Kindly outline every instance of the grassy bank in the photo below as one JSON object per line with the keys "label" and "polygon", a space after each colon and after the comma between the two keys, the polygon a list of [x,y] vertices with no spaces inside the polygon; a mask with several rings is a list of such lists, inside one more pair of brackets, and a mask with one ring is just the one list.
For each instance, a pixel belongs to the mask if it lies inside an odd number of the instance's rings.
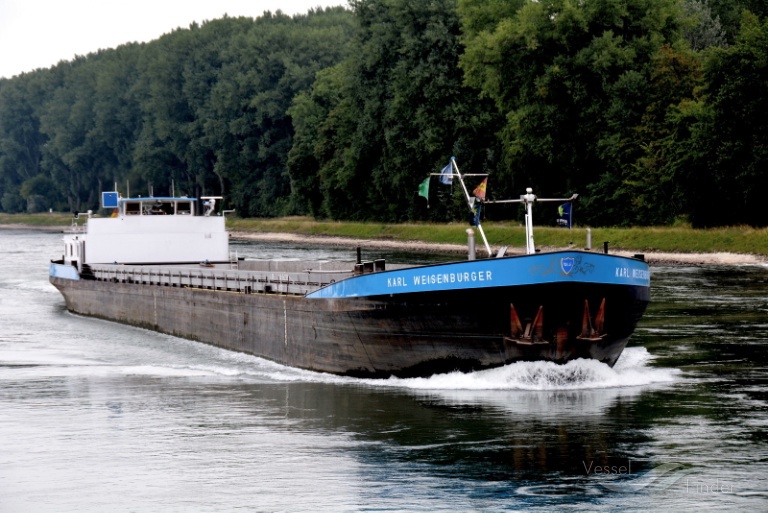
{"label": "grassy bank", "polygon": [[[768,255],[768,229],[755,229],[747,227],[731,227],[701,230],[682,226],[678,227],[598,228],[591,228],[592,248],[602,248],[603,242],[608,240],[612,249],[642,252],[652,251],[702,253],[724,252]],[[398,241],[417,240],[426,242],[466,244],[466,224],[431,224],[423,223],[394,224],[317,221],[308,218],[244,219],[231,218],[228,223],[230,229],[236,231],[267,232],[285,232],[312,235],[323,235],[370,239],[381,239]],[[572,243],[577,247],[586,247],[586,228],[580,227],[569,230],[551,227],[535,227],[535,237],[537,246],[565,247]],[[503,245],[514,247],[525,246],[524,227],[516,223],[488,223],[482,225],[490,243],[496,247]]]}
{"label": "grassy bank", "polygon": [[[699,230],[684,226],[670,227],[600,228],[592,228],[592,248],[602,248],[603,241],[609,241],[612,249],[641,252],[661,251],[666,252],[707,253],[722,252],[768,255],[768,229],[757,229],[746,227],[733,227]],[[423,241],[429,243],[443,243],[466,244],[466,224],[442,224],[420,223],[396,224],[321,221],[303,217],[295,217],[272,219],[241,219],[232,216],[226,223],[231,231],[260,232],[285,232],[289,233],[398,241]],[[537,226],[535,234],[537,246],[566,247],[572,242],[576,247],[584,247],[586,243],[586,228],[580,227],[569,230]],[[72,221],[69,214],[0,214],[0,225],[20,225],[65,229]],[[503,245],[520,247],[525,245],[523,227],[516,223],[489,222],[483,226],[489,241],[495,247]]]}
{"label": "grassy bank", "polygon": [[22,225],[34,227],[50,227],[55,228],[59,227],[63,228],[67,227],[71,224],[72,214],[66,213],[41,213],[39,214],[0,214],[0,225]]}

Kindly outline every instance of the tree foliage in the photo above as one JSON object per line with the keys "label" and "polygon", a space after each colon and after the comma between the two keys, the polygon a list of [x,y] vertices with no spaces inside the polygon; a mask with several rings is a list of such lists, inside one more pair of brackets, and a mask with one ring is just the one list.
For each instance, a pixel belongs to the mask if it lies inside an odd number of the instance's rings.
{"label": "tree foliage", "polygon": [[[125,194],[222,194],[243,217],[309,214],[318,217],[391,221],[464,218],[459,189],[431,183],[429,203],[417,194],[419,184],[455,156],[463,171],[488,174],[491,198],[517,197],[529,185],[538,195],[579,195],[578,222],[597,225],[668,224],[687,218],[697,226],[744,223],[768,226],[758,200],[767,183],[768,129],[764,117],[768,95],[768,12],[763,1],[739,0],[351,0],[348,8],[317,9],[293,18],[276,11],[257,18],[223,18],[171,32],[150,43],[124,45],[0,81],[0,210],[8,212],[98,208],[99,192],[117,187]],[[487,211],[492,217],[516,215],[498,208]]]}
{"label": "tree foliage", "polygon": [[0,206],[8,212],[26,209],[20,185],[41,173],[55,183],[50,202],[57,208],[79,210],[98,207],[99,191],[111,190],[116,182],[122,191],[133,195],[149,193],[226,194],[231,205],[243,215],[283,215],[292,212],[286,163],[294,132],[287,110],[295,94],[310,87],[317,72],[338,63],[349,49],[348,42],[356,28],[350,12],[341,8],[311,10],[305,15],[291,17],[280,13],[266,13],[258,19],[228,17],[168,33],[152,43],[126,45],[64,62],[49,70],[41,70],[0,82]]}
{"label": "tree foliage", "polygon": [[687,163],[690,167],[692,204],[690,213],[693,223],[702,226],[743,223],[761,226],[768,226],[768,212],[763,208],[762,197],[768,185],[768,175],[765,170],[768,162],[768,121],[764,114],[768,108],[768,18],[761,19],[747,11],[743,16],[741,28],[733,45],[727,48],[719,48],[709,54],[704,63],[706,77],[706,103],[695,118]]}
{"label": "tree foliage", "polygon": [[[502,135],[505,163],[511,171],[513,181],[538,191],[547,190],[562,196],[573,190],[593,192],[580,218],[599,224],[626,220],[625,196],[632,196],[631,186],[622,175],[627,166],[640,165],[642,143],[638,131],[653,102],[654,88],[652,81],[658,53],[676,40],[680,14],[676,0],[640,0],[635,2],[556,0],[524,1],[519,9],[478,33],[467,31],[465,35],[467,50],[462,62],[469,81],[495,100],[507,120]],[[625,215],[616,217],[623,208]]]}
{"label": "tree foliage", "polygon": [[[372,0],[353,4],[360,28],[353,43],[357,50],[336,67],[320,74],[312,89],[297,97],[292,112],[296,125],[296,144],[292,150],[289,171],[294,178],[296,200],[307,204],[314,215],[351,219],[370,218],[393,221],[425,217],[426,211],[417,194],[418,184],[445,165],[452,154],[461,154],[464,163],[476,169],[485,169],[494,164],[494,121],[496,114],[489,104],[479,99],[475,91],[465,86],[457,67],[461,49],[459,42],[460,24],[454,0]],[[445,219],[446,211],[437,209],[438,215]]]}

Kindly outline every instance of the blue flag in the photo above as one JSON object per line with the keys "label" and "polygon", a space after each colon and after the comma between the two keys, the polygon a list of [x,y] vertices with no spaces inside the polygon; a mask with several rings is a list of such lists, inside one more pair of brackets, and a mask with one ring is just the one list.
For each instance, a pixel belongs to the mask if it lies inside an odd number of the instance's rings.
{"label": "blue flag", "polygon": [[572,225],[572,202],[561,204],[558,208],[558,217],[556,221],[557,226],[566,228],[571,229]]}
{"label": "blue flag", "polygon": [[480,226],[480,221],[482,206],[481,202],[475,202],[471,208],[469,214],[468,219],[470,226]]}
{"label": "blue flag", "polygon": [[451,185],[453,180],[452,164],[451,162],[441,170],[440,181],[444,184]]}

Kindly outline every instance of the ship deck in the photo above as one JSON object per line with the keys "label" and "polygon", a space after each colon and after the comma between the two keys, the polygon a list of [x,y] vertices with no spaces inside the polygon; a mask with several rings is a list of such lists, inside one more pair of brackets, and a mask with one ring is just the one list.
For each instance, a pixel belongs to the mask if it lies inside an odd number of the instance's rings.
{"label": "ship deck", "polygon": [[[340,262],[311,262],[241,260],[233,263],[197,264],[157,264],[133,265],[111,264],[90,264],[82,277],[107,282],[193,288],[255,294],[305,295],[319,288],[356,275],[372,272],[380,272],[384,270],[383,262],[375,266],[370,261],[359,264]],[[413,266],[387,264],[389,269],[400,269]]]}

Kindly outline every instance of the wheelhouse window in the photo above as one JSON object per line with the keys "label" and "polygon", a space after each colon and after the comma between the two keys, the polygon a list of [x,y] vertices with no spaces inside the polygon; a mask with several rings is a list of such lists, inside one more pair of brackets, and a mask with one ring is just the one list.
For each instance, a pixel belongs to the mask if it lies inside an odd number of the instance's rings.
{"label": "wheelhouse window", "polygon": [[141,202],[126,202],[124,206],[125,210],[125,215],[141,215]]}
{"label": "wheelhouse window", "polygon": [[193,215],[192,205],[192,201],[178,201],[176,204],[176,215]]}

